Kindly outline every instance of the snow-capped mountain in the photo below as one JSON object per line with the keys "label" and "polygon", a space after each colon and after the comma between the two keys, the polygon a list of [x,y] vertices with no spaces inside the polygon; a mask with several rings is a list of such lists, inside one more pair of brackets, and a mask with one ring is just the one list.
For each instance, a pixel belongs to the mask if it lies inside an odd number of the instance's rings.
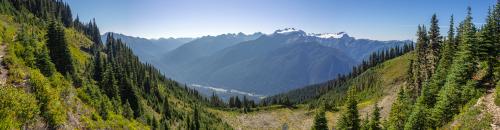
{"label": "snow-capped mountain", "polygon": [[386,48],[389,48],[398,45],[403,45],[412,41],[383,41],[364,39],[357,39],[354,37],[352,37],[345,32],[331,33],[308,33],[302,30],[294,28],[286,28],[282,29],[278,29],[273,33],[262,37],[273,37],[276,39],[285,39],[283,43],[294,43],[303,42],[318,43],[322,45],[340,50],[349,55],[353,59],[357,62],[360,62],[368,57],[368,55],[372,52]]}
{"label": "snow-capped mountain", "polygon": [[314,37],[326,39],[336,38],[349,37],[349,35],[348,34],[344,32],[332,33],[309,33],[309,34],[302,30],[294,28],[285,28],[283,29],[279,29],[275,31],[271,34],[269,35],[288,35],[295,34],[296,36],[309,37]]}
{"label": "snow-capped mountain", "polygon": [[336,38],[349,37],[349,35],[347,33],[343,32],[339,32],[337,33],[323,33],[317,34],[313,33],[309,34],[309,36],[313,36],[315,37],[328,39],[329,38]]}

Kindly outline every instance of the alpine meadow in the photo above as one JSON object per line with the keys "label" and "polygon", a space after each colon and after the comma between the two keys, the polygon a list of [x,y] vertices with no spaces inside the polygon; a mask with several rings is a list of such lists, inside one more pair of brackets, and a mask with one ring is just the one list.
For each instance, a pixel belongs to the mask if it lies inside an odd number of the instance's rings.
{"label": "alpine meadow", "polygon": [[478,130],[500,130],[500,0],[432,0],[410,1],[389,0],[371,1],[319,0],[315,1],[299,0],[239,0],[233,1],[211,0],[0,0],[0,130],[72,130],[77,129],[176,130],[397,130],[451,129]]}

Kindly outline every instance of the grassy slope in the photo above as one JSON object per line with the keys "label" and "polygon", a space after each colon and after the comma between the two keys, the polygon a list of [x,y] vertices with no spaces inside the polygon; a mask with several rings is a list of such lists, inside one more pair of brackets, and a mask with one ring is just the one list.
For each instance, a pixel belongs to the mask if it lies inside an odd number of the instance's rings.
{"label": "grassy slope", "polygon": [[[237,112],[232,112],[211,109],[210,111],[215,113],[236,129],[279,129],[286,124],[289,129],[310,129],[313,123],[314,116],[317,109],[310,110],[304,105],[300,105],[295,109],[282,108],[278,106],[274,106],[263,108],[259,108],[261,110],[245,114]],[[358,93],[358,97],[362,97],[358,107],[361,116],[365,116],[365,114],[371,112],[372,106],[375,102],[379,102],[379,106],[383,107],[382,110],[382,117],[387,117],[391,106],[399,89],[404,83],[404,76],[407,71],[409,62],[410,54],[404,55],[388,61],[369,70],[355,79],[354,80],[362,79],[371,76],[381,77],[378,85],[376,87],[359,89]],[[327,112],[326,114],[330,128],[334,126],[336,120],[339,115],[339,112]],[[331,91],[318,99],[317,101],[329,100],[332,98],[338,97],[338,92]],[[350,86],[363,86],[353,82]]]}

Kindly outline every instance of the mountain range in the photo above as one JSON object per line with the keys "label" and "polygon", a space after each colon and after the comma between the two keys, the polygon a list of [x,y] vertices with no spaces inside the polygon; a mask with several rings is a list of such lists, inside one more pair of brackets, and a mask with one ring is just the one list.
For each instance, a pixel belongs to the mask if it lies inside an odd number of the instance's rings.
{"label": "mountain range", "polygon": [[154,61],[150,60],[162,55],[166,54],[165,53],[177,48],[185,43],[192,41],[195,38],[169,38],[149,39],[143,38],[124,35],[124,34],[108,32],[101,36],[101,39],[105,44],[106,42],[107,35],[112,34],[115,38],[120,39],[127,42],[126,45],[131,48],[136,55],[139,56],[141,61],[150,63]]}
{"label": "mountain range", "polygon": [[[204,36],[185,43],[174,49],[169,48],[158,52],[153,51],[139,52],[143,50],[149,50],[150,46],[136,44],[141,38],[128,37],[121,39],[130,44],[129,45],[137,55],[146,57],[149,55],[156,55],[153,57],[149,57],[146,61],[150,62],[161,70],[168,77],[187,84],[194,84],[208,86],[229,90],[236,90],[251,93],[258,95],[271,95],[308,85],[324,82],[328,80],[336,78],[339,74],[343,74],[351,71],[352,67],[359,64],[373,52],[396,46],[401,46],[411,41],[383,41],[364,39],[357,39],[344,32],[315,34],[316,33],[307,33],[302,30],[291,28],[277,30],[270,34],[256,33],[247,35],[242,33],[234,34],[226,34],[215,36]],[[162,48],[156,48],[158,51]]]}

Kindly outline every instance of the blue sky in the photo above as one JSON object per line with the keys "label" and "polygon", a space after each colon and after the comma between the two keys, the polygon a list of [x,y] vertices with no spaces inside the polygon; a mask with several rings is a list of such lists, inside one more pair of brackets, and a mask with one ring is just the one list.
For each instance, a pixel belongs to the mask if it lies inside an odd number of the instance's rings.
{"label": "blue sky", "polygon": [[81,20],[88,20],[95,18],[100,28],[102,33],[110,31],[147,38],[172,37],[197,37],[207,35],[214,35],[239,32],[248,33],[261,32],[270,33],[275,30],[287,27],[294,27],[312,33],[338,32],[343,31],[357,38],[367,38],[381,40],[414,40],[417,24],[428,24],[432,14],[436,13],[440,21],[442,32],[446,32],[450,15],[454,14],[456,22],[463,20],[466,13],[466,7],[471,5],[475,24],[483,24],[488,8],[494,5],[496,0],[64,0],[69,3],[74,14],[78,14]]}

